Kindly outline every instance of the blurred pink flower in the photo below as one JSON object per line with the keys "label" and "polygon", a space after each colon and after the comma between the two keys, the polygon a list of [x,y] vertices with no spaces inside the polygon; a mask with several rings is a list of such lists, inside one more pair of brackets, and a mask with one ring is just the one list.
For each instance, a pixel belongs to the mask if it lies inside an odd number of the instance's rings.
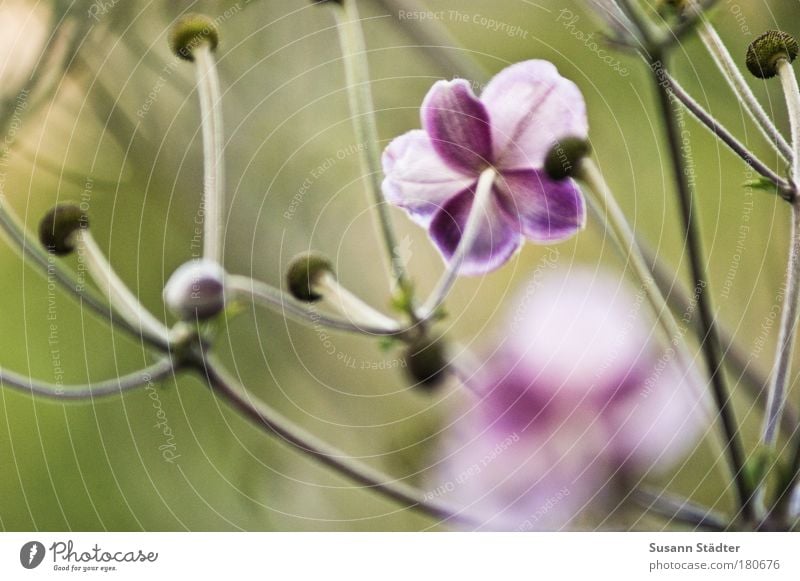
{"label": "blurred pink flower", "polygon": [[666,351],[659,350],[651,334],[657,331],[644,312],[648,307],[643,298],[632,295],[619,281],[588,271],[549,279],[521,298],[504,340],[487,359],[478,381],[482,396],[479,403],[454,420],[454,433],[445,446],[446,460],[431,489],[435,495],[445,495],[484,520],[487,529],[552,530],[574,526],[615,496],[619,485],[671,467],[695,446],[707,425],[703,395],[693,371],[683,372]]}
{"label": "blurred pink flower", "polygon": [[482,217],[478,236],[460,268],[460,274],[480,274],[499,268],[518,250],[524,239],[545,243],[564,240],[574,235],[585,223],[585,201],[576,183],[572,179],[552,181],[542,169],[547,153],[557,141],[566,137],[586,137],[588,132],[585,102],[578,88],[570,81],[560,76],[551,62],[532,60],[509,66],[491,80],[479,99],[466,80],[439,81],[428,91],[421,112],[423,130],[411,131],[393,140],[383,155],[384,178],[383,189],[388,201],[406,210],[412,219],[427,229],[433,241],[447,260],[452,258],[459,243],[472,207],[478,180],[483,170],[492,167],[497,171],[489,207]]}

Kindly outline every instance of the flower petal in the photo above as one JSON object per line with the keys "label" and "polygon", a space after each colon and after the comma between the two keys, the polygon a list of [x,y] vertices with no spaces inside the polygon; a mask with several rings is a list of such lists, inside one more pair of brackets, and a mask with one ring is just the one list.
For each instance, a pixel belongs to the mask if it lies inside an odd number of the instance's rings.
{"label": "flower petal", "polygon": [[556,67],[547,61],[531,60],[513,65],[503,70],[490,81],[482,95],[482,100],[489,112],[496,167],[503,169],[541,168],[548,150],[559,140],[570,136],[586,138],[588,131],[588,123],[584,99],[576,85],[558,74]]}
{"label": "flower petal", "polygon": [[413,130],[393,140],[384,152],[382,160],[385,177],[382,187],[384,195],[389,202],[405,209],[413,219],[424,227],[428,227],[433,216],[450,198],[470,187],[477,178],[467,176],[454,170],[444,163],[434,149],[427,134],[421,130]]}
{"label": "flower petal", "polygon": [[[521,245],[522,239],[518,226],[502,211],[495,196],[491,196],[487,210],[482,216],[477,236],[470,251],[466,256],[459,271],[463,275],[480,275],[496,269],[508,261]],[[430,226],[430,236],[448,262],[455,252],[465,229],[474,200],[474,188],[470,188],[448,201],[432,220]]]}
{"label": "flower petal", "polygon": [[469,83],[461,78],[451,81],[438,81],[429,91],[422,105],[422,125],[430,137],[434,148],[446,163],[456,170],[475,172],[490,164],[492,152],[492,134],[489,121],[489,116],[482,102],[475,96]]}
{"label": "flower petal", "polygon": [[495,187],[499,194],[498,198],[504,210],[519,223],[522,234],[527,238],[537,242],[557,242],[571,237],[585,226],[586,212],[584,196],[575,182],[570,179],[558,181],[552,180],[541,170],[516,170],[503,172],[497,179]]}

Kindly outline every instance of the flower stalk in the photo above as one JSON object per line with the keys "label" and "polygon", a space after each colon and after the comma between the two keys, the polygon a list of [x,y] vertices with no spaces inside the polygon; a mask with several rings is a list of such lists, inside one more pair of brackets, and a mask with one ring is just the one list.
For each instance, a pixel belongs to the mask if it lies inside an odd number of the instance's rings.
{"label": "flower stalk", "polygon": [[[787,268],[786,287],[775,362],[773,370],[773,378],[768,394],[767,411],[762,428],[761,444],[769,448],[774,448],[786,398],[797,331],[800,303],[800,201],[797,197],[796,188],[791,202],[792,212],[789,256]],[[784,90],[791,123],[792,139],[795,151],[792,157],[792,183],[797,184],[800,179],[800,89],[791,63],[786,59],[780,59],[776,65]]]}
{"label": "flower stalk", "polygon": [[417,319],[411,298],[413,289],[402,261],[397,254],[398,244],[392,221],[382,193],[382,172],[378,133],[370,82],[370,78],[366,47],[357,6],[355,0],[343,0],[339,2],[332,2],[344,63],[348,95],[352,119],[358,142],[363,145],[361,157],[363,169],[366,175],[371,201],[374,205],[378,224],[393,281],[396,289],[405,299],[403,303],[408,305],[407,310],[413,321]]}
{"label": "flower stalk", "polygon": [[97,285],[107,296],[110,304],[120,317],[134,328],[139,329],[142,335],[151,336],[168,346],[171,342],[170,330],[161,322],[156,319],[138,300],[118,276],[98,245],[88,229],[82,229],[75,233],[77,237],[79,259],[84,260],[87,269]]}
{"label": "flower stalk", "polygon": [[497,171],[493,168],[488,168],[481,173],[476,187],[474,200],[462,235],[456,250],[430,296],[422,308],[423,320],[428,320],[435,316],[439,308],[444,302],[456,281],[463,262],[474,246],[480,230],[481,221],[488,212]]}
{"label": "flower stalk", "polygon": [[201,111],[204,159],[204,191],[203,202],[204,224],[203,257],[221,264],[223,259],[225,209],[225,178],[223,148],[224,140],[221,93],[219,79],[212,47],[207,43],[200,43],[192,52],[196,65],[197,87]]}

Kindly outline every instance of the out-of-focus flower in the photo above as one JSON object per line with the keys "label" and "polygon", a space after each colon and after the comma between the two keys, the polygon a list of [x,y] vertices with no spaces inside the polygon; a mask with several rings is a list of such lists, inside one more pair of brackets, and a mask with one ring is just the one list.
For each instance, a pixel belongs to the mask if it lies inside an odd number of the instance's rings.
{"label": "out-of-focus flower", "polygon": [[15,98],[28,80],[39,58],[50,33],[51,12],[45,3],[40,2],[36,3],[25,0],[4,0],[0,5],[0,99]]}
{"label": "out-of-focus flower", "polygon": [[662,355],[651,336],[653,326],[643,312],[647,305],[616,280],[583,272],[545,281],[534,293],[522,297],[504,342],[489,355],[482,375],[482,400],[454,421],[456,428],[446,444],[444,467],[431,487],[432,494],[444,494],[482,519],[487,527],[497,529],[550,530],[579,525],[586,515],[603,508],[603,501],[615,500],[624,483],[670,467],[696,444],[706,424],[702,393],[695,375],[674,363],[666,350]]}
{"label": "out-of-focus flower", "polygon": [[502,266],[518,249],[524,239],[545,243],[560,241],[573,236],[585,223],[585,202],[577,184],[573,180],[553,181],[543,171],[545,157],[554,144],[564,137],[586,137],[588,130],[585,102],[577,86],[559,75],[554,65],[546,61],[532,60],[510,66],[492,79],[479,99],[466,80],[438,81],[425,98],[421,113],[423,130],[411,131],[394,140],[384,152],[383,165],[386,176],[382,187],[388,201],[405,209],[413,220],[428,229],[432,239],[447,260],[451,259],[459,243],[472,207],[478,180],[484,170],[491,167],[497,171],[490,202],[482,216],[478,235],[460,268],[460,274],[481,274]]}

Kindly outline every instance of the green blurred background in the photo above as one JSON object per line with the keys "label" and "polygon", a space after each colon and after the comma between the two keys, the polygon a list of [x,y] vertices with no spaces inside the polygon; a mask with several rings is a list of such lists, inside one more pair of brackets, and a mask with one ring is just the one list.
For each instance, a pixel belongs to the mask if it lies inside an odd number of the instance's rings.
{"label": "green blurred background", "polygon": [[[58,22],[76,27],[83,42],[69,70],[40,107],[22,113],[3,174],[3,194],[33,232],[41,215],[56,201],[89,200],[93,231],[121,276],[157,316],[169,319],[160,300],[163,282],[181,262],[193,256],[192,240],[202,184],[202,147],[192,66],[175,61],[165,43],[169,23],[186,9],[222,18],[219,68],[224,94],[229,203],[226,268],[279,285],[288,259],[309,248],[324,251],[336,261],[340,280],[374,304],[387,309],[387,288],[351,128],[338,45],[329,9],[298,0],[253,0],[249,2],[38,2],[47,36]],[[13,530],[421,530],[434,523],[355,486],[262,433],[219,402],[193,377],[159,385],[156,401],[146,390],[86,405],[59,405],[5,389],[0,390],[0,529]],[[410,390],[397,366],[397,354],[361,338],[331,333],[329,339],[270,312],[246,310],[227,324],[215,348],[253,392],[315,434],[387,472],[422,487],[445,418],[459,396],[451,389],[427,396]],[[490,74],[519,59],[548,58],[581,87],[589,106],[592,141],[597,159],[639,234],[669,263],[683,269],[681,234],[659,118],[654,115],[653,94],[641,60],[619,54],[626,77],[611,69],[573,31],[589,34],[600,28],[579,2],[430,0],[429,8],[447,14],[442,23]],[[789,209],[770,194],[744,190],[747,168],[692,121],[688,122],[715,301],[759,369],[769,370],[776,332],[770,329],[764,349],[755,348],[782,281]],[[92,316],[26,264],[10,245],[0,246],[0,365],[48,381],[82,382],[134,371],[153,359],[141,346]],[[450,76],[375,1],[359,1],[366,30],[380,132],[384,141],[418,125],[418,106],[433,81]],[[448,335],[478,348],[497,333],[508,298],[521,288],[549,250],[528,244],[513,263],[484,279],[460,281],[449,303]],[[766,160],[775,161],[698,42],[692,38],[673,58],[674,73],[693,94]],[[800,5],[793,1],[722,1],[713,18],[737,58],[756,34],[776,26],[798,34]],[[711,437],[668,483],[671,490],[726,509],[722,466],[716,466],[717,446]],[[420,293],[430,290],[442,263],[421,229],[392,209]],[[558,248],[561,267],[602,264],[623,273],[602,227],[592,222],[584,233]],[[0,3],[6,39],[15,49],[0,56],[4,78],[26,62],[21,56],[35,38],[20,1]],[[788,133],[779,84],[753,83],[757,93]],[[164,410],[179,459],[166,463],[159,448],[166,443],[154,402]],[[512,37],[472,22],[475,13],[520,27],[523,32]],[[751,437],[761,417],[745,396],[736,400]],[[558,16],[562,8],[580,16],[572,30]],[[621,517],[602,526],[626,529],[631,523]]]}

